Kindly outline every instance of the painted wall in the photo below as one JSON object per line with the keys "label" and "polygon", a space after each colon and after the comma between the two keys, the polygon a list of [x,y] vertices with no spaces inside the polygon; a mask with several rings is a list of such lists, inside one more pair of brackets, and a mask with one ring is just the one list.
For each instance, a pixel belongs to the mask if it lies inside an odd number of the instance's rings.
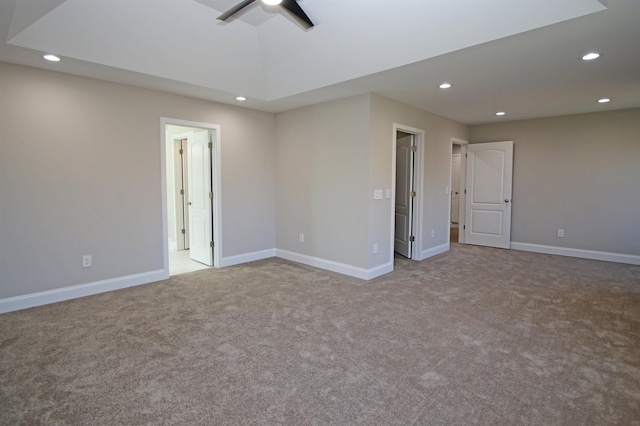
{"label": "painted wall", "polygon": [[[625,110],[475,126],[471,127],[471,142],[480,142],[514,140],[514,169],[512,225],[512,242],[640,256],[640,109]],[[558,227],[565,230],[565,238],[558,238],[556,234]]]}
{"label": "painted wall", "polygon": [[[276,118],[277,220],[277,234],[276,243],[278,249],[306,256],[307,260],[318,259],[367,269],[369,166],[369,94],[342,100],[324,103],[277,114]],[[306,235],[304,243],[299,242],[299,233]]]}
{"label": "painted wall", "polygon": [[[223,257],[270,249],[275,246],[275,116],[271,114],[116,84],[30,68],[0,63],[0,216],[0,299],[160,270],[163,266],[161,183],[161,154],[160,117],[166,117],[221,125]],[[93,268],[82,268],[82,257],[85,253],[93,255]]]}
{"label": "painted wall", "polygon": [[[370,140],[370,182],[369,190],[372,195],[375,188],[390,188],[392,184],[392,140],[394,123],[426,131],[423,150],[424,178],[420,183],[424,190],[423,200],[418,200],[422,205],[422,247],[418,247],[422,258],[428,257],[436,251],[448,248],[449,209],[450,197],[444,190],[449,186],[452,148],[451,138],[468,140],[468,126],[378,95],[371,95]],[[391,261],[390,232],[391,215],[390,200],[374,200],[370,196],[369,251],[369,267],[375,267]],[[374,255],[371,249],[373,243],[379,243],[379,253]],[[433,228],[435,237],[430,237]]]}

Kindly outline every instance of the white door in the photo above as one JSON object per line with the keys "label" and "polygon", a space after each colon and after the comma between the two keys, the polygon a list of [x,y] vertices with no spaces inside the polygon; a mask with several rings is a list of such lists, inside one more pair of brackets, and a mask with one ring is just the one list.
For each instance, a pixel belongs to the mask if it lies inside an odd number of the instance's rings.
{"label": "white door", "polygon": [[212,228],[212,191],[211,155],[209,131],[200,131],[188,137],[188,165],[189,225],[190,229],[189,236],[190,258],[194,260],[210,266],[213,265],[213,252],[212,243],[213,239]]}
{"label": "white door", "polygon": [[412,256],[412,244],[411,240],[412,234],[413,192],[413,165],[414,167],[413,135],[403,134],[402,138],[398,133],[396,148],[396,184],[395,207],[395,229],[394,250],[403,256],[409,258]]}
{"label": "white door", "polygon": [[466,220],[464,233],[465,243],[502,248],[510,248],[511,211],[513,158],[513,141],[506,141],[468,145],[467,157],[466,190],[466,206],[465,210]]}
{"label": "white door", "polygon": [[459,212],[460,200],[459,196],[460,186],[460,170],[461,154],[453,154],[452,156],[451,197],[451,223],[459,223]]}

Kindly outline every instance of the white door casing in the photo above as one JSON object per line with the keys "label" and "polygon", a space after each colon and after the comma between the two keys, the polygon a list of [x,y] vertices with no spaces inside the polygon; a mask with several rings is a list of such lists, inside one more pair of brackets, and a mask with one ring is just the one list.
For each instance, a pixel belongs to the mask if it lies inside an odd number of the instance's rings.
{"label": "white door casing", "polygon": [[457,224],[459,221],[460,193],[460,170],[461,154],[452,154],[451,191],[451,222]]}
{"label": "white door casing", "polygon": [[412,243],[410,239],[412,235],[413,211],[413,198],[412,194],[414,184],[413,180],[414,170],[414,152],[413,147],[414,135],[406,135],[397,138],[396,149],[396,183],[395,206],[395,227],[394,250],[403,256],[408,258],[412,258]]}
{"label": "white door casing", "polygon": [[213,238],[212,198],[211,163],[212,155],[210,145],[210,131],[206,130],[195,133],[188,138],[188,191],[189,197],[188,212],[190,230],[189,237],[190,255],[191,259],[210,266],[213,265],[213,250],[212,246]]}
{"label": "white door casing", "polygon": [[501,248],[510,248],[510,239],[512,200],[513,148],[513,141],[505,141],[467,145],[467,156],[465,226],[465,243]]}

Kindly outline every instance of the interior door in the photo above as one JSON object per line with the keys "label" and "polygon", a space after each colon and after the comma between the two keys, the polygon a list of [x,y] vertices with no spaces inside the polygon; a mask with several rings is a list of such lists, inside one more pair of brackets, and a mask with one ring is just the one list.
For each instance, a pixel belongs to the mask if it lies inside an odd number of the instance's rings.
{"label": "interior door", "polygon": [[189,237],[190,255],[191,259],[210,266],[213,266],[213,251],[212,244],[213,238],[212,227],[212,188],[211,155],[209,131],[200,131],[188,137],[188,164],[189,224],[190,228]]}
{"label": "interior door", "polygon": [[464,233],[465,243],[502,248],[510,248],[511,211],[513,160],[513,141],[506,141],[468,145],[467,157],[466,190],[466,206],[465,210],[466,222]]}
{"label": "interior door", "polygon": [[396,184],[395,207],[395,229],[394,250],[398,253],[407,258],[411,258],[412,254],[412,245],[411,238],[412,234],[413,210],[413,168],[414,164],[413,135],[398,133],[396,140]]}
{"label": "interior door", "polygon": [[451,198],[451,223],[459,223],[459,215],[460,199],[459,195],[460,185],[460,170],[461,154],[454,154],[452,155]]}

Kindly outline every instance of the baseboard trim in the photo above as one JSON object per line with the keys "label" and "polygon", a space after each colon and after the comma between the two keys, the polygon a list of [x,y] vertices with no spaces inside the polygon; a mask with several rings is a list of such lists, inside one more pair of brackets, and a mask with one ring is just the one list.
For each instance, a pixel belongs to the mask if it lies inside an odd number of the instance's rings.
{"label": "baseboard trim", "polygon": [[511,248],[517,250],[556,255],[596,260],[636,265],[640,265],[640,256],[597,251],[570,248],[550,246],[526,243],[515,242],[511,242]]}
{"label": "baseboard trim", "polygon": [[64,301],[98,294],[169,279],[168,273],[163,270],[157,270],[144,273],[137,274],[68,287],[8,298],[0,299],[0,314]]}
{"label": "baseboard trim", "polygon": [[234,256],[224,257],[221,260],[221,265],[218,267],[225,267],[232,266],[240,264],[247,263],[268,258],[275,257],[276,255],[276,249],[268,249],[266,250],[258,251]]}
{"label": "baseboard trim", "polygon": [[337,262],[288,251],[286,250],[276,249],[276,256],[280,258],[334,272],[364,280],[370,280],[385,274],[393,270],[393,263],[388,263],[369,269],[361,268]]}
{"label": "baseboard trim", "polygon": [[431,257],[444,253],[450,250],[450,243],[446,243],[435,247],[424,250],[420,253],[420,259],[417,260],[421,261]]}

